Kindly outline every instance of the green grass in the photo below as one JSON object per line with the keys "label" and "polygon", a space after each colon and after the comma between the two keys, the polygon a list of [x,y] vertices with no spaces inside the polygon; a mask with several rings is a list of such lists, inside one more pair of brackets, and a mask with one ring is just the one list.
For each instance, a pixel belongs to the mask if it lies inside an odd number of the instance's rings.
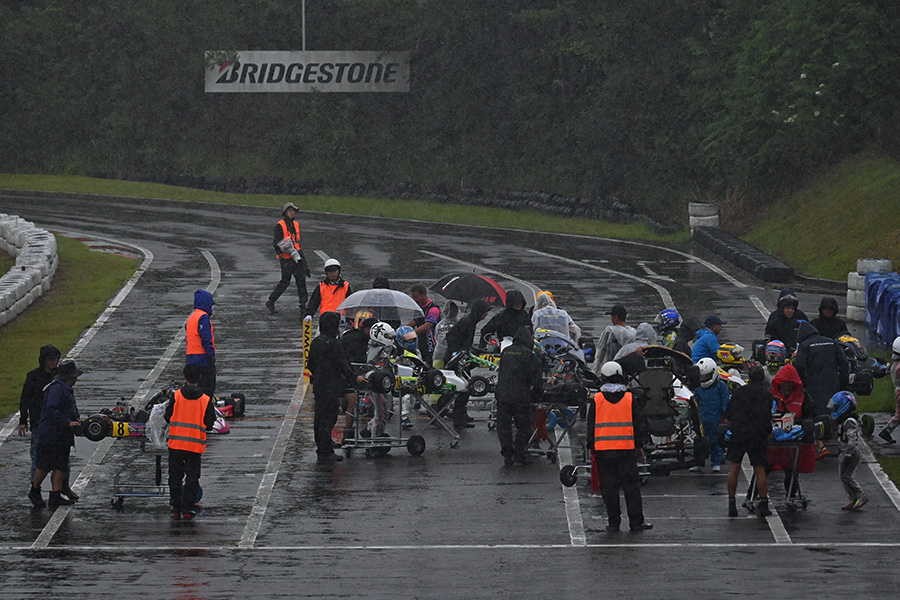
{"label": "green grass", "polygon": [[894,484],[900,483],[900,458],[896,457],[882,456],[877,456],[876,458],[884,471]]}
{"label": "green grass", "polygon": [[777,203],[765,213],[759,223],[744,238],[749,242],[777,256],[807,275],[838,280],[845,280],[848,273],[856,271],[857,258],[884,258],[893,260],[895,269],[900,268],[900,161],[884,158],[859,157],[842,165],[796,195]]}
{"label": "green grass", "polygon": [[465,206],[425,201],[321,196],[285,196],[242,194],[232,194],[155,184],[66,176],[24,175],[0,174],[0,189],[84,193],[142,198],[151,198],[271,207],[280,209],[283,203],[291,201],[298,205],[302,210],[411,219],[434,222],[589,235],[625,239],[636,239],[682,243],[688,240],[688,231],[683,231],[670,235],[659,235],[643,224],[616,224],[581,218],[557,217],[533,211],[512,211],[489,207]]}
{"label": "green grass", "polygon": [[40,346],[53,344],[62,350],[64,356],[74,345],[83,330],[90,326],[105,308],[108,302],[134,273],[140,261],[112,254],[90,251],[87,246],[69,238],[57,236],[59,266],[53,280],[53,287],[12,322],[0,328],[0,356],[5,357],[0,363],[0,415],[8,415],[18,409],[19,396],[26,373],[36,367]]}
{"label": "green grass", "polygon": [[9,271],[15,264],[15,259],[11,256],[8,255],[3,252],[0,252],[0,275]]}

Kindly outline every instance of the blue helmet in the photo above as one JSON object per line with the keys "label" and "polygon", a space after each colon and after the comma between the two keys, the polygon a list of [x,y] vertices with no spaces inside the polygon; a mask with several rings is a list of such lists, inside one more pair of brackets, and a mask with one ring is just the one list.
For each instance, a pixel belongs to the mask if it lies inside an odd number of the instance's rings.
{"label": "blue helmet", "polygon": [[655,319],[657,332],[663,333],[676,330],[681,322],[681,318],[677,310],[669,308],[661,311]]}
{"label": "blue helmet", "polygon": [[840,420],[854,411],[857,406],[857,401],[854,395],[847,391],[839,391],[830,399],[827,408],[831,413],[832,418],[836,421]]}
{"label": "blue helmet", "polygon": [[415,330],[410,326],[402,326],[396,330],[396,339],[399,346],[405,350],[413,352],[417,349],[418,342]]}

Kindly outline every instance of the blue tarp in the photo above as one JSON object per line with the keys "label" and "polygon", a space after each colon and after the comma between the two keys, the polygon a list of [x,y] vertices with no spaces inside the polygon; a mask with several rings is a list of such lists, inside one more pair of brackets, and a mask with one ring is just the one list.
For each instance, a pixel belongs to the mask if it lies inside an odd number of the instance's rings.
{"label": "blue tarp", "polygon": [[886,345],[890,346],[895,338],[900,336],[900,275],[896,273],[889,273],[867,272],[866,277],[866,323],[868,328],[876,333],[881,342]]}

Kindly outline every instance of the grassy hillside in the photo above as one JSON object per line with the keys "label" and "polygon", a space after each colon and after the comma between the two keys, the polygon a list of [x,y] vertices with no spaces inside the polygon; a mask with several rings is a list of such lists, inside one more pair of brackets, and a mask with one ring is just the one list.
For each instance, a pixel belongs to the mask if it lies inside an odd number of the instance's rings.
{"label": "grassy hillside", "polygon": [[795,195],[772,206],[743,239],[777,256],[807,275],[844,281],[849,272],[855,271],[857,258],[885,258],[893,260],[895,269],[900,268],[900,161],[885,158],[860,157],[847,162]]}

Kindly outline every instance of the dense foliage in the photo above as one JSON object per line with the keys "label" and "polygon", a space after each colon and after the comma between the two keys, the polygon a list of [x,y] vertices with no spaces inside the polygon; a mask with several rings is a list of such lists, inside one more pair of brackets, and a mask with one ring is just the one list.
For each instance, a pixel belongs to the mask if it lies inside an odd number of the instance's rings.
{"label": "dense foliage", "polygon": [[570,194],[619,197],[657,214],[686,199],[717,199],[732,194],[763,200],[798,183],[801,178],[863,149],[896,154],[900,131],[900,8],[896,0],[355,0],[307,0],[307,50],[410,50],[412,78],[409,94],[205,94],[203,80],[204,50],[297,50],[302,46],[299,0],[165,2],[121,0],[0,0],[0,171],[87,174],[100,171],[128,174],[169,172],[200,175],[323,179],[334,184],[366,180],[383,187],[401,181],[430,186],[530,189]]}

